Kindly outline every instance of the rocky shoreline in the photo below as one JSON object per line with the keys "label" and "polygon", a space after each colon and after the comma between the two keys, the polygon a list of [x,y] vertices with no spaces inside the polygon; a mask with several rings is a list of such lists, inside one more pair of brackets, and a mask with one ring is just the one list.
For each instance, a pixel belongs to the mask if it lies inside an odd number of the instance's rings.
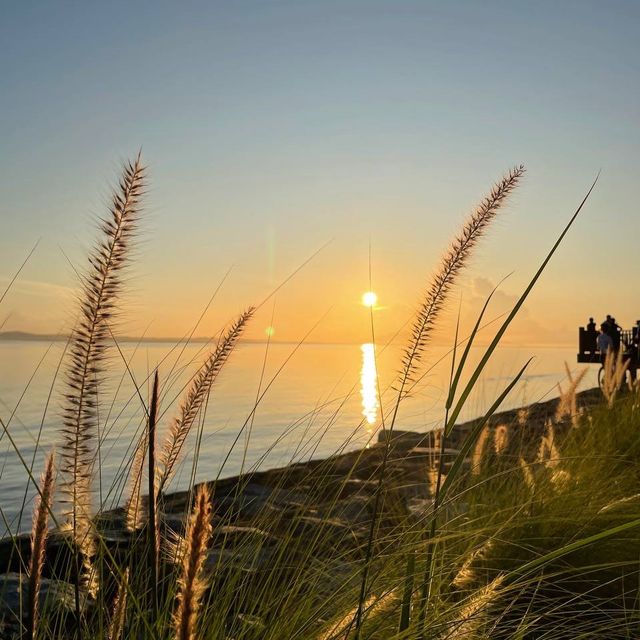
{"label": "rocky shoreline", "polygon": [[[389,434],[380,432],[376,443],[368,448],[274,469],[253,472],[209,483],[214,504],[214,538],[206,563],[213,577],[212,589],[219,587],[233,575],[242,574],[244,580],[257,585],[266,580],[286,580],[291,571],[314,555],[334,565],[324,584],[314,584],[314,598],[322,601],[341,583],[354,579],[353,565],[361,556],[368,534],[378,474]],[[392,531],[400,520],[421,518],[428,510],[432,500],[432,479],[428,470],[435,468],[439,450],[437,434],[396,430],[392,433],[380,523],[381,531]],[[29,534],[0,539],[0,638],[13,637],[8,630],[16,629],[26,594],[25,568],[28,563],[30,548]],[[41,598],[53,597],[72,616],[69,567],[73,565],[68,541],[60,531],[53,531],[48,540]],[[527,407],[496,413],[489,424],[519,425],[521,442],[537,442],[545,427],[545,422],[555,414],[559,402],[557,398]],[[126,531],[123,508],[100,514],[95,523],[113,559],[130,557],[133,540],[141,538],[140,532]],[[164,495],[162,501],[164,537],[182,533],[191,498],[191,493],[183,491]],[[460,445],[479,420],[473,420],[454,427],[445,450],[444,471],[459,452]],[[578,406],[594,406],[600,399],[600,390],[592,389],[578,394]],[[242,602],[233,602],[231,615],[250,615],[249,599],[247,595]]]}

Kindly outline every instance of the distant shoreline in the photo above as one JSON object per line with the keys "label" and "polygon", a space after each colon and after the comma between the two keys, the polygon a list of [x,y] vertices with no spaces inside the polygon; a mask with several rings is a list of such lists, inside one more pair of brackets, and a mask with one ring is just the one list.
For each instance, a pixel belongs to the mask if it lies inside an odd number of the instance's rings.
{"label": "distant shoreline", "polygon": [[[170,344],[174,345],[186,342],[193,344],[204,344],[215,342],[216,338],[204,336],[197,336],[189,338],[167,337],[152,337],[118,336],[117,343],[164,344]],[[5,331],[0,333],[0,342],[67,342],[70,336],[66,334],[43,334],[18,331]],[[576,343],[532,343],[516,344],[508,342],[503,343],[502,347],[513,348],[526,348],[535,349],[539,348],[550,349],[562,349],[577,348],[577,340]],[[299,345],[302,341],[286,340],[243,338],[239,343],[250,344],[266,344]],[[304,341],[303,345],[342,346],[360,346],[362,342],[341,342],[329,341],[325,342],[315,341]],[[446,348],[451,346],[447,344],[434,344],[434,346]],[[476,343],[477,347],[482,348],[488,346],[483,343]],[[383,346],[382,341],[378,345]]]}
{"label": "distant shoreline", "polygon": [[[204,344],[215,342],[217,338],[204,336],[197,336],[189,338],[184,337],[180,338],[176,337],[152,337],[118,336],[117,343],[166,344],[180,344],[185,342],[199,344]],[[0,332],[0,341],[27,342],[67,342],[71,336],[64,334],[43,334],[15,331],[7,331],[5,332]],[[355,345],[361,343],[349,342],[340,343],[332,342],[323,342],[305,341],[304,344],[309,345]],[[242,338],[239,343],[252,344],[266,344],[268,341],[263,339]],[[269,341],[271,344],[299,344],[299,341],[286,340],[272,340]]]}

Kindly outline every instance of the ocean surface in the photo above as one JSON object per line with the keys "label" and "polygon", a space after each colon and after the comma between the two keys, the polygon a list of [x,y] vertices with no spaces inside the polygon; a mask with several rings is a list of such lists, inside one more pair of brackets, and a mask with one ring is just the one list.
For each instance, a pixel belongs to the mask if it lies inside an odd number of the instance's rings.
{"label": "ocean surface", "polygon": [[[234,475],[244,470],[263,469],[366,446],[380,427],[382,414],[390,415],[396,396],[393,390],[401,360],[400,348],[374,349],[372,345],[268,344],[240,343],[217,380],[204,412],[185,446],[185,455],[168,491],[185,488],[193,474],[198,481]],[[0,427],[0,534],[29,530],[34,489],[29,480],[29,470],[39,479],[45,454],[60,442],[64,366],[59,367],[65,346],[63,342],[0,341],[0,417],[5,428]],[[149,373],[159,366],[162,394],[158,439],[162,439],[184,389],[212,346],[202,343],[187,345],[157,343],[122,343],[121,354],[113,348],[100,401],[100,445],[95,468],[94,507],[111,508],[123,503],[127,495],[127,469],[131,462],[133,447],[144,425],[144,407],[149,395]],[[521,382],[504,402],[503,409],[558,396],[557,384],[566,383],[565,362],[575,372],[575,348],[525,347],[501,347],[493,357],[465,407],[461,419],[470,419],[482,414],[530,357],[534,358]],[[409,397],[402,402],[395,428],[427,431],[442,423],[451,364],[449,349],[436,347],[426,353]],[[467,368],[469,374],[485,349],[473,347]],[[596,367],[591,367],[583,387],[596,385]],[[194,453],[200,433],[200,453],[196,464]]]}

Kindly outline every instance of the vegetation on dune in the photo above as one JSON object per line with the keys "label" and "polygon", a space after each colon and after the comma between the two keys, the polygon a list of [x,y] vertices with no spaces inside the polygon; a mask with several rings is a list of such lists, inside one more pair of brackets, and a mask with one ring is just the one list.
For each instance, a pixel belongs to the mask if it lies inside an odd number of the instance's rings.
{"label": "vegetation on dune", "polygon": [[[624,362],[612,359],[605,364],[604,399],[599,391],[577,392],[584,375],[569,372],[559,400],[499,414],[498,406],[523,375],[526,364],[481,419],[456,426],[457,417],[493,351],[581,209],[586,197],[497,333],[466,386],[459,383],[484,313],[466,342],[456,340],[451,368],[451,385],[440,430],[425,434],[398,431],[403,401],[418,376],[432,330],[461,269],[468,263],[471,251],[524,173],[519,166],[500,181],[467,221],[442,260],[418,310],[400,370],[395,403],[388,410],[379,442],[366,449],[265,471],[254,468],[241,477],[190,486],[188,492],[168,492],[192,430],[196,431],[195,460],[205,424],[207,401],[255,309],[251,306],[230,325],[190,378],[176,416],[165,425],[159,408],[170,373],[155,369],[149,399],[136,387],[145,414],[138,433],[131,433],[127,501],[117,511],[91,511],[91,485],[100,463],[100,412],[105,363],[125,267],[137,227],[145,174],[139,158],[126,166],[83,282],[80,319],[69,344],[61,451],[49,458],[40,484],[21,455],[29,479],[38,489],[31,537],[16,536],[0,541],[0,638],[58,639],[62,637],[245,640],[300,640],[496,638],[634,638],[640,631],[640,386],[624,387]],[[61,522],[51,510],[56,471],[64,507]],[[156,452],[156,433],[167,431]]]}

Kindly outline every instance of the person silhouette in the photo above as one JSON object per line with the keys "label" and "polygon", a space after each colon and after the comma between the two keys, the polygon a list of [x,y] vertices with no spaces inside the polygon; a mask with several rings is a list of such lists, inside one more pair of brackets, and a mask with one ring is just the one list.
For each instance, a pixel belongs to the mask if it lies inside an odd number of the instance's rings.
{"label": "person silhouette", "polygon": [[586,326],[586,330],[589,332],[595,332],[596,328],[596,324],[593,317],[590,317],[588,322]]}
{"label": "person silhouette", "polygon": [[604,321],[601,325],[601,330],[598,336],[597,341],[597,345],[600,356],[601,361],[604,365],[608,352],[613,349],[613,341],[611,337],[607,331],[607,327]]}
{"label": "person silhouette", "polygon": [[610,335],[613,342],[613,348],[616,353],[620,349],[621,341],[621,328],[616,322],[615,318],[612,317],[610,326],[611,332],[610,330]]}

